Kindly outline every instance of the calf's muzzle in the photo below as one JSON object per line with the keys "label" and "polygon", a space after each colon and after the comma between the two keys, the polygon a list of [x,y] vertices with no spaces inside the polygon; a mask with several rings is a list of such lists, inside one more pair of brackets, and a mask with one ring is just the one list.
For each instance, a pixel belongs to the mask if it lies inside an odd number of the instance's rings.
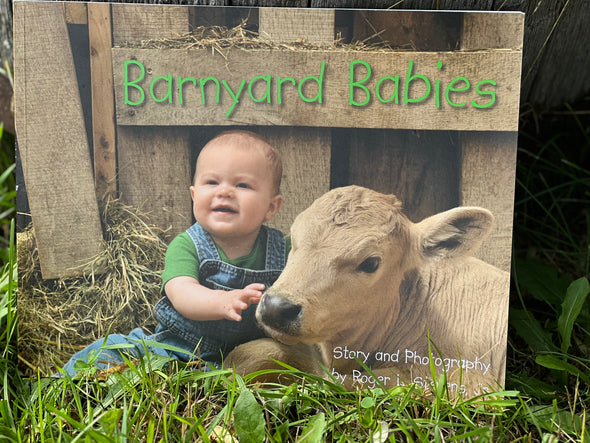
{"label": "calf's muzzle", "polygon": [[264,325],[282,332],[293,334],[298,326],[298,321],[302,314],[302,306],[294,303],[281,296],[266,292],[262,298],[257,309],[257,319]]}

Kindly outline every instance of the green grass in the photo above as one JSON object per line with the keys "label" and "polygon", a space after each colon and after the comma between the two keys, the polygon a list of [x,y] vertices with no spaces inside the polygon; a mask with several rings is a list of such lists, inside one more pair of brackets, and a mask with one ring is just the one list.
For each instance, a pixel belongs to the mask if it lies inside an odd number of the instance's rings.
{"label": "green grass", "polygon": [[[8,227],[14,214],[14,180],[11,172],[0,176],[0,205],[3,216],[2,275],[0,282],[0,380],[0,440],[18,442],[227,441],[256,442],[379,441],[590,441],[590,358],[590,312],[588,293],[590,222],[590,173],[581,166],[590,154],[590,121],[568,116],[566,131],[538,135],[524,125],[520,140],[508,362],[507,390],[484,398],[454,400],[447,397],[442,384],[433,399],[423,398],[416,387],[347,391],[341,385],[290,370],[296,382],[285,386],[259,386],[247,378],[233,377],[229,370],[204,372],[158,357],[130,363],[130,369],[101,380],[91,375],[77,379],[23,379],[16,372],[14,341],[16,332],[14,241]],[[11,170],[14,139],[3,135],[2,171]]]}

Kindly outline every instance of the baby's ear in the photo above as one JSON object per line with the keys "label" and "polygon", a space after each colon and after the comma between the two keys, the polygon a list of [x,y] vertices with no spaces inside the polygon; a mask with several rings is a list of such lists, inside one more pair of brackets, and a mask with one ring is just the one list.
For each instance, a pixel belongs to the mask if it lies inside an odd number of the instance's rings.
{"label": "baby's ear", "polygon": [[270,220],[277,214],[281,207],[283,202],[283,198],[281,194],[274,196],[271,200],[268,210],[265,216],[265,221],[269,221]]}

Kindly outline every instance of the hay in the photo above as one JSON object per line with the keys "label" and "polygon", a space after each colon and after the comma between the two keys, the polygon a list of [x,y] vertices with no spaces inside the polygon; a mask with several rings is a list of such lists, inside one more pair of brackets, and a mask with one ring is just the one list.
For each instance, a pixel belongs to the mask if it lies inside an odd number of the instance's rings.
{"label": "hay", "polygon": [[[36,375],[38,368],[44,376],[49,374],[54,363],[64,364],[73,353],[108,333],[127,333],[135,327],[142,327],[149,331],[154,329],[155,321],[152,316],[152,308],[159,296],[166,247],[162,230],[149,224],[146,216],[115,199],[101,204],[101,214],[104,230],[105,247],[103,252],[92,260],[85,275],[75,278],[42,280],[33,227],[19,234],[17,239],[18,249],[19,288],[18,297],[18,344],[19,368],[24,375]],[[101,269],[100,275],[92,269]]]}
{"label": "hay", "polygon": [[[394,49],[387,43],[381,40],[378,33],[362,41],[346,43],[340,37],[328,44],[315,44],[303,39],[286,42],[278,42],[258,33],[247,29],[247,21],[243,20],[241,24],[233,28],[228,28],[224,26],[200,26],[188,33],[172,38],[166,38],[143,40],[136,42],[128,42],[122,43],[117,47],[126,48],[151,49],[209,49],[223,55],[223,50],[230,48],[237,48],[245,50],[255,50],[268,49],[292,51],[298,51],[302,50],[313,51],[390,51]],[[412,48],[402,48],[408,50]]]}

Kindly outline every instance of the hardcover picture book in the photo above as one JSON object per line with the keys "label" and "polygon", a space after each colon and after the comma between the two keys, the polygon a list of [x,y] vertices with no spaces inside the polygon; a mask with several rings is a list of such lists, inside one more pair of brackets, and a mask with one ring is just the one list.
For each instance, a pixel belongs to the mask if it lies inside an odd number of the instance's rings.
{"label": "hardcover picture book", "polygon": [[[290,366],[351,387],[391,387],[413,383],[427,390],[443,376],[451,394],[471,397],[502,388],[504,383],[520,80],[524,18],[522,13],[178,6],[18,0],[14,4],[16,126],[19,169],[19,358],[23,374],[58,375],[73,355],[106,336],[131,337],[156,348],[163,333],[175,339],[164,344],[162,353],[177,358],[179,346],[191,356],[179,357],[203,370],[229,368],[243,375],[272,368],[286,370],[261,372],[261,380],[279,379]],[[168,282],[183,278],[241,299],[236,317],[205,320],[184,313]],[[250,194],[270,185],[274,173],[272,193],[259,214],[245,216]],[[225,188],[224,200],[204,209],[204,189],[226,186],[226,172],[242,174]],[[181,241],[195,258],[194,269],[176,271],[172,252]],[[260,244],[261,265],[241,264]],[[209,216],[235,227],[230,236],[207,220]],[[230,240],[251,246],[234,254]],[[251,226],[252,241],[237,228]],[[125,365],[114,362],[109,370],[125,370]],[[211,146],[222,145],[213,158]]]}

